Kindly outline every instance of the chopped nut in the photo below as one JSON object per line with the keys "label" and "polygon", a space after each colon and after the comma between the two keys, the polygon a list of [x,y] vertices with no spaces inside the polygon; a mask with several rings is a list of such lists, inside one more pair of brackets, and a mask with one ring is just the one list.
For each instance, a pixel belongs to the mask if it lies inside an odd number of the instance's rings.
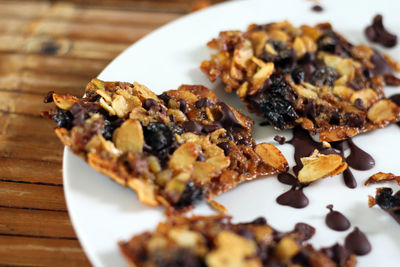
{"label": "chopped nut", "polygon": [[220,213],[226,213],[228,211],[226,207],[221,204],[220,203],[213,200],[209,200],[208,203],[211,207],[212,208],[216,211]]}
{"label": "chopped nut", "polygon": [[352,128],[340,127],[341,126],[337,127],[331,127],[330,129],[324,130],[320,133],[320,140],[329,142],[333,142],[342,140],[346,139],[355,135],[360,132],[356,129]]}
{"label": "chopped nut", "polygon": [[218,156],[216,157],[209,158],[205,161],[208,163],[211,163],[214,167],[216,171],[217,172],[221,171],[221,170],[226,168],[230,165],[230,161],[229,157],[222,156]]}
{"label": "chopped nut", "polygon": [[293,47],[296,52],[297,58],[300,58],[307,52],[305,44],[302,39],[301,37],[296,37],[293,44]]}
{"label": "chopped nut", "polygon": [[174,170],[191,172],[193,167],[193,164],[196,160],[199,154],[199,147],[196,143],[188,142],[179,147],[172,155],[170,159],[169,164],[170,168],[174,169]]}
{"label": "chopped nut", "polygon": [[294,239],[290,237],[286,236],[287,237],[282,238],[277,245],[275,252],[275,254],[282,263],[288,262],[291,258],[295,256],[300,250],[300,247]]}
{"label": "chopped nut", "polygon": [[130,151],[135,152],[142,152],[143,147],[144,143],[144,139],[142,127],[138,120],[128,119],[121,126],[121,127],[115,130],[113,136],[113,141],[118,149],[122,150],[124,152]]}
{"label": "chopped nut", "polygon": [[[257,261],[251,264],[247,258],[248,258],[256,253],[256,246],[254,242],[240,236],[229,231],[221,231],[217,236],[215,241],[216,245],[216,249],[214,250],[206,256],[206,262],[208,266],[212,267],[233,266],[242,267],[259,266],[261,267],[261,263]],[[233,247],[232,244],[236,244]]]}
{"label": "chopped nut", "polygon": [[269,165],[277,169],[282,172],[283,172],[287,171],[288,167],[288,163],[283,155],[280,150],[273,145],[268,143],[261,143],[256,146],[255,151],[267,165]]}
{"label": "chopped nut", "polygon": [[137,179],[129,179],[127,183],[127,185],[131,188],[136,191],[139,200],[144,203],[151,206],[155,206],[159,205],[159,204],[155,197],[155,186],[145,181]]}
{"label": "chopped nut", "polygon": [[366,89],[359,90],[354,92],[351,97],[350,101],[354,104],[358,98],[362,100],[362,104],[364,108],[369,108],[378,98],[378,96],[374,90],[370,88],[366,88]]}
{"label": "chopped nut", "polygon": [[340,155],[332,154],[327,155],[319,154],[316,156],[302,158],[303,168],[299,171],[298,176],[299,181],[303,183],[309,183],[322,178],[329,176],[333,173],[338,174],[334,172],[339,168],[342,169],[344,164]]}
{"label": "chopped nut", "polygon": [[389,121],[394,120],[398,115],[399,117],[399,108],[396,104],[391,101],[387,99],[382,99],[384,100],[380,100],[372,105],[372,106],[368,111],[367,115],[368,119],[372,121],[374,123],[384,123],[385,121]]}
{"label": "chopped nut", "polygon": [[57,106],[59,108],[65,110],[69,110],[79,99],[76,97],[69,94],[61,95],[54,93],[53,94],[53,100]]}
{"label": "chopped nut", "polygon": [[169,238],[170,238],[180,246],[185,247],[195,248],[199,246],[204,246],[205,242],[205,240],[203,236],[197,232],[192,231],[182,228],[172,228],[168,233]]}
{"label": "chopped nut", "polygon": [[112,99],[109,92],[102,90],[97,90],[96,93],[102,97],[107,103],[111,103],[112,101]]}
{"label": "chopped nut", "polygon": [[156,100],[156,101],[160,101],[157,96],[157,95],[153,93],[150,89],[143,85],[139,83],[136,82],[133,84],[134,86],[133,94],[137,96],[141,101],[145,101],[145,100],[150,98]]}
{"label": "chopped nut", "polygon": [[306,88],[301,85],[297,85],[293,84],[293,87],[298,94],[304,97],[312,99],[316,99],[318,97],[317,93],[312,90]]}
{"label": "chopped nut", "polygon": [[192,176],[194,181],[200,184],[210,182],[211,178],[217,174],[216,169],[212,163],[208,162],[202,162],[196,161],[193,165],[193,171]]}
{"label": "chopped nut", "polygon": [[246,96],[248,91],[249,84],[247,81],[245,82],[238,88],[236,92],[238,96],[242,98]]}
{"label": "chopped nut", "polygon": [[351,98],[354,92],[355,91],[346,86],[341,85],[337,85],[333,87],[332,93],[337,96],[343,99],[348,100]]}
{"label": "chopped nut", "polygon": [[129,112],[130,112],[128,103],[127,102],[123,96],[117,95],[112,102],[112,104],[111,105],[117,116],[121,118],[125,117]]}
{"label": "chopped nut", "polygon": [[172,115],[174,118],[176,122],[184,122],[188,120],[185,114],[181,111],[177,109],[168,109],[167,113],[168,115]]}
{"label": "chopped nut", "polygon": [[116,115],[116,113],[114,109],[108,104],[106,102],[102,97],[99,102],[101,107],[102,107],[112,116]]}
{"label": "chopped nut", "polygon": [[392,173],[387,173],[379,172],[375,174],[368,178],[364,184],[364,185],[375,184],[381,182],[392,181],[396,181],[399,186],[400,184],[400,176],[397,176]]}
{"label": "chopped nut", "polygon": [[253,93],[259,90],[259,89],[265,81],[267,79],[268,79],[273,72],[274,70],[274,63],[272,62],[267,62],[269,63],[265,63],[256,73],[253,77],[252,80],[252,87],[249,93],[250,95],[255,94]]}
{"label": "chopped nut", "polygon": [[150,169],[153,173],[157,173],[161,171],[161,168],[158,158],[154,156],[149,156],[148,158],[149,166]]}

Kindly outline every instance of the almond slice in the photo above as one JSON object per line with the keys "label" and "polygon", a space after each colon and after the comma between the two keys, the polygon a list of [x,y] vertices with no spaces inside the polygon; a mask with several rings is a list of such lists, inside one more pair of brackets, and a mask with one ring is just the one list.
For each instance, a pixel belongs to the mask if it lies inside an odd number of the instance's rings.
{"label": "almond slice", "polygon": [[74,96],[69,94],[61,95],[53,93],[53,99],[58,108],[65,110],[69,110],[79,99],[78,98]]}
{"label": "almond slice", "polygon": [[325,177],[331,176],[333,174],[339,174],[335,172],[339,167],[342,171],[343,165],[342,156],[334,154],[327,155],[319,154],[314,157],[307,157],[301,159],[304,165],[302,169],[299,171],[298,176],[299,181],[303,183],[309,183]]}
{"label": "almond slice", "polygon": [[368,111],[367,115],[368,119],[375,123],[383,123],[386,121],[390,121],[395,119],[399,114],[399,107],[393,102],[387,99],[383,99],[373,104],[371,108]]}
{"label": "almond slice", "polygon": [[193,167],[193,164],[196,160],[199,154],[199,145],[196,144],[192,142],[188,142],[179,147],[177,150],[175,150],[170,159],[169,164],[170,168],[171,168],[178,171],[182,171],[191,172]]}
{"label": "almond slice", "polygon": [[256,146],[255,151],[265,163],[282,172],[286,172],[288,168],[288,163],[286,159],[279,149],[273,145],[268,143],[261,143]]}
{"label": "almond slice", "polygon": [[400,185],[400,176],[397,176],[392,173],[387,173],[379,172],[375,174],[368,178],[364,184],[364,185],[375,184],[380,182],[393,181],[393,180],[397,182],[398,185]]}
{"label": "almond slice", "polygon": [[135,152],[142,152],[143,147],[144,143],[144,139],[142,127],[139,121],[131,119],[127,119],[121,126],[121,127],[114,131],[113,137],[113,141],[118,149],[124,152],[130,151]]}

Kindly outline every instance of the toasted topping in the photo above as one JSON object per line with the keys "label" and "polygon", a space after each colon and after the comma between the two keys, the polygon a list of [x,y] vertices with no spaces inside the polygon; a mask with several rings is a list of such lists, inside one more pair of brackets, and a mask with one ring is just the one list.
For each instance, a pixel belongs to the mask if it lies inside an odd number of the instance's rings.
{"label": "toasted topping", "polygon": [[394,120],[395,118],[399,116],[399,108],[396,104],[389,100],[385,99],[379,101],[372,105],[372,106],[368,111],[368,119],[375,123],[383,123]]}
{"label": "toasted topping", "polygon": [[313,155],[309,157],[302,158],[303,168],[299,171],[298,176],[299,181],[303,183],[307,183],[312,182],[316,180],[330,176],[336,175],[342,172],[347,168],[347,164],[342,161],[342,156],[334,154],[327,155],[317,154],[318,155]]}
{"label": "toasted topping", "polygon": [[69,94],[63,95],[61,95],[53,93],[52,95],[54,103],[61,109],[65,110],[69,110],[78,100],[78,98]]}
{"label": "toasted topping", "polygon": [[265,163],[283,172],[287,171],[288,169],[288,164],[285,158],[279,149],[274,146],[274,145],[267,143],[261,143],[256,146],[255,151],[261,158]]}
{"label": "toasted topping", "polygon": [[143,147],[144,143],[144,139],[142,127],[140,123],[137,120],[129,119],[123,123],[119,129],[115,130],[113,137],[113,141],[118,149],[122,150],[124,152],[130,151],[135,152],[142,152]]}
{"label": "toasted topping", "polygon": [[365,181],[364,185],[375,184],[381,182],[393,181],[397,182],[398,185],[400,185],[400,176],[397,176],[392,173],[388,173],[378,172],[370,177]]}

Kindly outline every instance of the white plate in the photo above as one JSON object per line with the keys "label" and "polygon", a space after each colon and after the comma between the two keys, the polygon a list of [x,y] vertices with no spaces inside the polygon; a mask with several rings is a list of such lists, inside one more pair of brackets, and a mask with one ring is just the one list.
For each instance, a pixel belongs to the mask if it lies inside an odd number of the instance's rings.
{"label": "white plate", "polygon": [[[385,26],[399,34],[400,18],[398,12],[400,5],[397,0],[387,1],[344,0],[326,1],[321,3],[324,8],[322,14],[310,11],[312,3],[306,0],[274,1],[253,0],[228,2],[184,17],[161,28],[134,44],[119,56],[98,77],[105,80],[138,81],[146,85],[158,94],[167,89],[177,88],[181,83],[206,85],[216,91],[220,98],[237,108],[243,109],[237,98],[226,94],[219,83],[211,84],[199,69],[201,61],[208,58],[210,53],[205,44],[222,30],[236,29],[245,30],[249,23],[264,23],[288,19],[296,25],[330,21],[334,27],[353,43],[367,43],[362,31],[377,13],[383,14]],[[261,215],[266,217],[271,225],[283,231],[292,229],[296,222],[306,222],[317,228],[317,233],[310,241],[317,247],[331,245],[336,242],[343,242],[345,236],[356,226],[366,233],[373,247],[372,251],[369,255],[357,258],[361,266],[398,266],[400,246],[400,226],[387,214],[378,208],[369,209],[367,205],[367,196],[375,192],[375,186],[366,187],[362,185],[366,178],[378,171],[392,172],[400,175],[400,166],[398,159],[400,144],[397,140],[400,130],[395,124],[384,129],[354,137],[355,143],[373,155],[376,161],[376,167],[370,171],[360,172],[354,171],[359,186],[353,190],[346,187],[340,176],[321,180],[304,189],[310,200],[310,206],[300,210],[275,204],[276,197],[288,190],[289,186],[281,184],[272,177],[246,183],[216,199],[226,206],[234,217],[235,222],[253,219]],[[94,266],[126,266],[117,246],[118,240],[125,240],[145,230],[152,230],[163,217],[163,209],[147,207],[138,201],[133,191],[121,187],[104,176],[91,169],[86,163],[66,150],[64,154],[64,185],[68,208],[75,229],[83,247]],[[348,217],[352,224],[352,228],[345,232],[336,232],[328,229],[324,223],[324,217],[327,212],[326,205],[331,203]],[[260,127],[256,126],[254,130],[256,141],[270,141],[278,133],[269,127]],[[293,148],[289,145],[279,146],[293,167]],[[201,204],[194,212],[206,214],[212,213],[205,204]],[[387,51],[396,58],[400,60],[400,47]],[[388,88],[388,94],[396,93],[396,89]],[[291,134],[288,130],[282,134],[290,138]]]}

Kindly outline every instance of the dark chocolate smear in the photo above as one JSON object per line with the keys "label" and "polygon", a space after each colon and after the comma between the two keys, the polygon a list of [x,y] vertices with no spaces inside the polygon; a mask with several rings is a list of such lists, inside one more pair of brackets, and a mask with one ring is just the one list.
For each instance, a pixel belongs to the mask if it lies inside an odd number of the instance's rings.
{"label": "dark chocolate smear", "polygon": [[224,150],[225,157],[226,156],[227,156],[229,152],[230,144],[229,142],[222,142],[217,145],[217,146]]}
{"label": "dark chocolate smear", "polygon": [[204,98],[203,98],[195,102],[196,109],[197,108],[199,109],[203,107],[207,107],[211,106],[211,104],[210,100],[206,97]]}
{"label": "dark chocolate smear", "polygon": [[350,155],[346,158],[346,163],[347,161],[348,165],[357,170],[367,170],[372,169],[375,165],[375,161],[371,155],[364,151],[354,144],[351,138],[349,138],[348,141],[351,151]]}
{"label": "dark chocolate smear", "polygon": [[284,184],[290,185],[293,186],[300,186],[300,183],[297,178],[292,175],[288,173],[279,173],[277,177],[279,181],[280,182]]}
{"label": "dark chocolate smear", "polygon": [[371,245],[365,234],[361,231],[360,231],[358,227],[354,227],[356,228],[346,237],[345,242],[345,247],[351,252],[357,255],[364,255],[368,254],[371,250]]}
{"label": "dark chocolate smear", "polygon": [[343,177],[345,184],[348,188],[352,188],[352,189],[357,187],[357,182],[353,174],[349,168],[347,168],[343,173]]}
{"label": "dark chocolate smear", "polygon": [[292,167],[296,175],[300,169],[301,169],[303,165],[301,161],[302,156],[303,157],[307,157],[311,155],[315,149],[322,150],[322,144],[313,140],[307,131],[298,126],[293,129],[293,138],[286,142],[294,146],[295,150],[294,158],[296,163],[296,166]]}
{"label": "dark chocolate smear", "polygon": [[219,120],[215,122],[218,126],[219,125],[229,131],[238,130],[239,128],[239,130],[243,129],[243,127],[236,118],[233,112],[229,107],[228,105],[222,102],[219,102],[218,105],[220,106],[222,115],[220,119]]}
{"label": "dark chocolate smear", "polygon": [[183,123],[182,123],[181,127],[187,132],[192,132],[196,134],[201,134],[203,128],[202,125],[194,121],[187,121]]}
{"label": "dark chocolate smear", "polygon": [[328,205],[327,207],[330,211],[326,216],[325,221],[328,227],[332,229],[333,230],[340,231],[344,231],[350,228],[350,221],[341,213],[337,211],[333,210],[333,205]]}
{"label": "dark chocolate smear", "polygon": [[297,189],[294,185],[290,190],[277,197],[276,201],[277,201],[278,204],[288,206],[299,209],[305,207],[309,204],[309,200],[308,199],[303,192],[303,188],[301,187]]}
{"label": "dark chocolate smear", "polygon": [[375,51],[375,52],[371,57],[371,61],[374,65],[374,69],[373,70],[375,73],[383,75],[392,74],[392,69],[386,60],[380,53]]}
{"label": "dark chocolate smear", "polygon": [[350,252],[343,246],[337,243],[331,247],[323,248],[320,250],[325,254],[337,264],[339,264],[336,266],[346,266],[346,263],[348,259]]}
{"label": "dark chocolate smear", "polygon": [[397,36],[393,34],[388,32],[385,28],[383,24],[383,19],[382,15],[376,15],[373,20],[372,25],[368,26],[365,30],[365,34],[367,37],[369,41],[381,44],[383,46],[389,48],[396,46],[397,42]]}

